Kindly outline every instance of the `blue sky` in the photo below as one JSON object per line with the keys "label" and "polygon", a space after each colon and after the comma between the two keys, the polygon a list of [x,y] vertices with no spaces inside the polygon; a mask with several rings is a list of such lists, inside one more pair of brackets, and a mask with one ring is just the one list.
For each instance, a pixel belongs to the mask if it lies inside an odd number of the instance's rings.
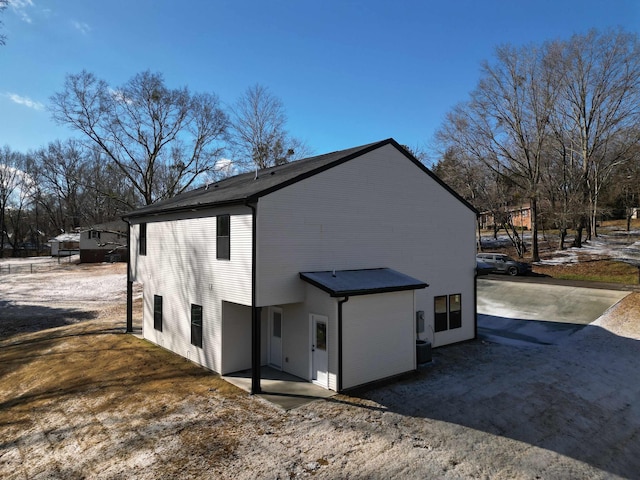
{"label": "blue sky", "polygon": [[521,45],[570,36],[594,28],[622,27],[630,32],[640,32],[640,0],[482,0],[442,1],[256,0],[196,0],[192,1],[146,0],[9,0],[10,6],[0,17],[8,43],[0,49],[0,144],[24,152],[77,134],[54,124],[47,109],[50,95],[62,88],[65,75],[87,69],[116,87],[143,69],[162,73],[169,87],[188,86],[192,91],[215,92],[224,103],[232,103],[250,84],[261,83],[282,99],[288,113],[288,131],[306,141],[316,155],[392,137],[409,146],[427,146],[446,114],[456,103],[465,100],[478,81],[481,61],[491,59],[497,44]]}

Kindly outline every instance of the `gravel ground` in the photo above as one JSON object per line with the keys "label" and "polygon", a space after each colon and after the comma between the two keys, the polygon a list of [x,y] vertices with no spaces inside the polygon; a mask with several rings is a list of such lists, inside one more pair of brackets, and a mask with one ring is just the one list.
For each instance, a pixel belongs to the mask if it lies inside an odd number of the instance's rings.
{"label": "gravel ground", "polygon": [[123,265],[97,265],[63,269],[58,272],[0,277],[0,478],[16,479],[67,478],[373,478],[482,478],[493,479],[640,478],[640,293],[632,293],[592,324],[555,345],[520,347],[476,341],[434,350],[434,361],[411,378],[382,387],[314,402],[287,412],[259,398],[248,395],[201,368],[133,336],[123,334],[125,277]]}

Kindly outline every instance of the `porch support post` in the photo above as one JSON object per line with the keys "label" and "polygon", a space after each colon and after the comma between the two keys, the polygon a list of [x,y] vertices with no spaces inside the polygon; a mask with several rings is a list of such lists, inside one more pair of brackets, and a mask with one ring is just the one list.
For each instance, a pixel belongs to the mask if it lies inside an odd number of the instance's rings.
{"label": "porch support post", "polygon": [[131,279],[131,226],[129,222],[127,222],[128,227],[127,230],[127,247],[128,251],[127,260],[127,304],[126,333],[133,333],[133,298],[132,300],[133,292],[133,283]]}
{"label": "porch support post", "polygon": [[338,333],[338,346],[337,350],[338,356],[338,368],[337,391],[340,393],[342,390],[343,362],[343,304],[349,300],[348,296],[343,299],[338,301]]}
{"label": "porch support post", "polygon": [[248,199],[245,203],[252,211],[252,257],[251,280],[251,309],[252,313],[251,326],[251,395],[262,393],[261,386],[261,307],[256,307],[257,261],[257,201],[253,205]]}
{"label": "porch support post", "polygon": [[251,379],[251,394],[258,394],[262,392],[261,387],[261,307],[252,307],[252,356]]}

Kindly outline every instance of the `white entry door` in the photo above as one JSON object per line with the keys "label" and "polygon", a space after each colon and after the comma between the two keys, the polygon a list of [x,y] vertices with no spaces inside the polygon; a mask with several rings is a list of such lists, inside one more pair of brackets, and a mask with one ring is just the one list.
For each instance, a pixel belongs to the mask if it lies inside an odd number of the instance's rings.
{"label": "white entry door", "polygon": [[327,317],[311,314],[311,376],[312,382],[328,389],[328,321]]}
{"label": "white entry door", "polygon": [[282,368],[282,308],[272,307],[270,308],[269,323],[269,364],[274,367],[280,369]]}

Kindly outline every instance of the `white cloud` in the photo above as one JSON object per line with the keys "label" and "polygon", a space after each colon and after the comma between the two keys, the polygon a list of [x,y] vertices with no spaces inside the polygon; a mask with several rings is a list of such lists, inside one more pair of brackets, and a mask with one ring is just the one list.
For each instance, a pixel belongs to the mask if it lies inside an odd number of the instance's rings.
{"label": "white cloud", "polygon": [[120,103],[133,104],[133,101],[125,96],[124,92],[120,90],[116,90],[109,87],[109,91],[114,100]]}
{"label": "white cloud", "polygon": [[14,12],[24,21],[27,23],[32,23],[32,19],[27,10],[35,6],[32,0],[10,0],[9,4]]}
{"label": "white cloud", "polygon": [[231,159],[222,158],[222,159],[217,160],[215,164],[214,169],[217,173],[223,177],[231,176],[236,174],[236,168]]}
{"label": "white cloud", "polygon": [[26,106],[26,107],[31,108],[35,110],[44,110],[44,104],[33,100],[28,97],[23,96],[13,93],[6,93],[5,96],[15,103]]}
{"label": "white cloud", "polygon": [[91,31],[91,27],[86,23],[73,20],[72,23],[73,26],[84,35],[86,35]]}

